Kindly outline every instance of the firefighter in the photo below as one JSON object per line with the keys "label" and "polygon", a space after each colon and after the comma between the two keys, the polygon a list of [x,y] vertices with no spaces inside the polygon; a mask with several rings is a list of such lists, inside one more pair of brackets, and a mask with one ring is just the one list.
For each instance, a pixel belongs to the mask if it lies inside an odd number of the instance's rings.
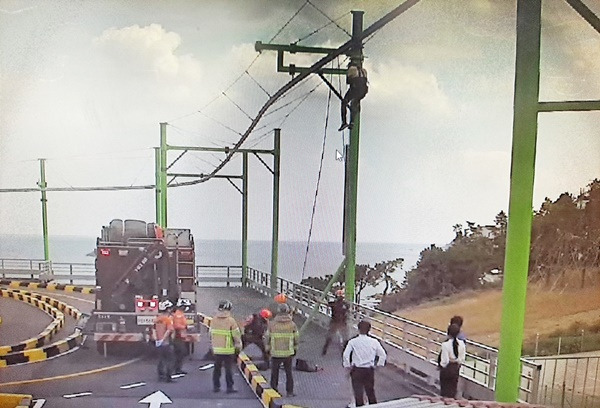
{"label": "firefighter", "polygon": [[187,333],[187,320],[184,313],[180,308],[176,308],[172,316],[174,332],[173,340],[174,356],[174,374],[187,374],[187,372],[183,370],[183,361],[187,353],[187,345],[186,341]]}
{"label": "firefighter", "polygon": [[294,397],[294,385],[292,371],[292,361],[298,349],[298,339],[299,335],[297,327],[293,321],[290,314],[290,309],[287,304],[283,303],[278,306],[278,312],[276,316],[269,324],[265,340],[267,352],[271,353],[271,379],[270,383],[272,388],[277,390],[279,378],[279,368],[282,363],[286,374],[286,387],[287,397]]}
{"label": "firefighter", "polygon": [[341,335],[344,346],[348,339],[347,317],[350,306],[344,299],[344,289],[336,290],[336,299],[328,304],[331,309],[331,318],[325,343],[322,351],[322,355],[326,354],[328,347],[331,342],[333,337],[338,333]]}
{"label": "firefighter", "polygon": [[[347,72],[347,77],[346,81],[349,87],[341,102],[341,117],[342,123],[339,129],[341,131],[347,128],[352,129],[353,127],[355,117],[360,109],[360,102],[366,95],[368,91],[367,71],[355,62],[350,62]],[[347,110],[350,109],[350,122],[347,124]]]}
{"label": "firefighter", "polygon": [[242,349],[244,349],[250,344],[254,344],[259,347],[262,353],[264,361],[268,364],[269,360],[269,355],[266,350],[263,337],[268,326],[269,319],[272,317],[272,312],[268,309],[262,309],[259,313],[255,313],[249,317],[244,327],[244,332],[242,336],[242,342],[243,346]]}
{"label": "firefighter", "polygon": [[170,316],[169,309],[163,309],[155,319],[153,329],[153,338],[159,354],[159,360],[157,369],[158,373],[158,381],[173,382],[171,376],[173,373],[173,364],[174,356],[172,344],[172,338],[174,331],[172,318]]}
{"label": "firefighter", "polygon": [[211,322],[210,329],[211,344],[215,360],[215,364],[213,372],[213,392],[220,392],[220,385],[221,369],[224,365],[225,371],[225,377],[227,388],[227,393],[234,393],[238,391],[233,388],[234,384],[232,370],[232,366],[235,362],[235,358],[241,349],[242,345],[240,330],[237,323],[231,314],[232,304],[229,300],[224,300],[219,303],[218,312],[213,318]]}

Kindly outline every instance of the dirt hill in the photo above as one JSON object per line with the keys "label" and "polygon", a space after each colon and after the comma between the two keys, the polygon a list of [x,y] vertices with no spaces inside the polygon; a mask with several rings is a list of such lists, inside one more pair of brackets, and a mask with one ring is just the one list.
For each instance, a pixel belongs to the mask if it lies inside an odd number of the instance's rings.
{"label": "dirt hill", "polygon": [[[446,299],[425,303],[413,308],[407,308],[396,312],[397,315],[432,326],[441,330],[446,330],[450,318],[454,315],[462,315],[465,321],[462,327],[468,338],[491,346],[498,347],[501,315],[501,289],[464,293]],[[542,337],[560,329],[565,329],[576,323],[597,324],[600,320],[600,287],[595,287],[572,290],[556,290],[551,291],[546,288],[530,285],[527,295],[524,340],[534,341],[537,332]]]}

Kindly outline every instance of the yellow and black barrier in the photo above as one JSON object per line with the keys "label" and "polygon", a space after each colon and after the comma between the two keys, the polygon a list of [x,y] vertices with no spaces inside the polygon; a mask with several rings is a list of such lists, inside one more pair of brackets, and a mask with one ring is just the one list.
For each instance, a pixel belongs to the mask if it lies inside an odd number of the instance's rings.
{"label": "yellow and black barrier", "polygon": [[0,296],[7,298],[11,298],[32,304],[53,317],[53,321],[40,333],[35,337],[26,340],[17,344],[11,345],[0,346],[0,356],[29,349],[39,348],[48,342],[64,325],[65,319],[64,314],[55,307],[50,304],[33,297],[17,291],[2,289],[0,289]]}
{"label": "yellow and black barrier", "polygon": [[[4,367],[10,365],[41,361],[57,356],[70,350],[78,346],[81,342],[82,335],[80,330],[76,328],[76,331],[65,339],[49,345],[44,345],[45,339],[39,344],[36,340],[36,347],[19,349],[4,355],[0,355],[0,367]],[[5,297],[12,297],[18,300],[32,299],[36,305],[47,305],[65,312],[78,320],[82,313],[77,309],[65,303],[41,294],[27,292],[19,290],[12,290],[0,289],[3,295]],[[30,345],[34,343],[28,340],[20,344]],[[8,346],[11,347],[22,347],[19,345],[15,346]],[[7,292],[7,296],[3,294]]]}
{"label": "yellow and black barrier", "polygon": [[[287,404],[281,404],[280,401],[282,397],[280,393],[271,387],[269,383],[259,371],[255,364],[251,360],[244,352],[240,352],[237,359],[237,364],[244,377],[265,408],[303,408],[298,406]],[[210,327],[212,317],[199,313],[198,313],[201,323],[207,327]]]}
{"label": "yellow and black barrier", "polygon": [[32,395],[20,394],[12,394],[0,393],[0,408],[27,408],[32,406]]}
{"label": "yellow and black barrier", "polygon": [[57,291],[74,292],[78,293],[91,294],[95,293],[95,288],[86,287],[71,285],[48,282],[40,282],[24,281],[14,280],[0,279],[0,285],[4,285],[13,288],[43,289]]}
{"label": "yellow and black barrier", "polygon": [[82,335],[80,330],[76,330],[75,332],[63,340],[57,342],[43,347],[10,354],[4,356],[0,356],[0,368],[10,365],[28,363],[42,361],[62,354],[78,346],[81,342]]}

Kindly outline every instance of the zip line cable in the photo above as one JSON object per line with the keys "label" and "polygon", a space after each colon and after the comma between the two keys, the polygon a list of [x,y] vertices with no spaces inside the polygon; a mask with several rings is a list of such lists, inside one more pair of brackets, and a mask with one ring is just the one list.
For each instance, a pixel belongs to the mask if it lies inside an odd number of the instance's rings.
{"label": "zip line cable", "polygon": [[245,72],[252,81],[269,97],[271,96],[269,92],[246,70]]}
{"label": "zip line cable", "polygon": [[329,121],[330,106],[331,100],[332,90],[329,88],[324,130],[324,132],[320,162],[317,180],[315,193],[314,197],[312,210],[309,230],[307,243],[303,266],[301,280],[304,279],[307,261],[310,245],[313,227],[317,201],[319,189],[323,166],[327,136],[327,132]]}
{"label": "zip line cable", "polygon": [[313,35],[317,33],[323,29],[340,20],[351,14],[351,12],[348,12],[343,15],[337,18],[333,21],[331,21],[319,28],[310,33],[305,36],[300,38],[293,43],[296,44],[307,39]]}
{"label": "zip line cable", "polygon": [[[254,129],[269,108],[280,98],[310,75],[317,72],[340,55],[346,53],[351,50],[356,41],[362,41],[370,36],[400,15],[418,3],[421,0],[406,0],[375,22],[354,39],[351,39],[310,66],[308,70],[297,75],[284,85],[267,100],[258,112],[243,135],[214,119],[204,115],[237,134],[241,137],[230,150],[225,159],[208,174],[201,177],[197,180],[173,184],[173,187],[181,187],[199,184],[207,181],[214,177],[233,157],[238,150]],[[55,188],[46,188],[45,191],[109,191],[154,189],[155,185],[141,185],[139,186],[119,186],[97,187]],[[0,189],[0,193],[5,192],[39,192],[41,188],[18,188],[14,189]],[[258,58],[260,54],[252,61],[251,66]]]}
{"label": "zip line cable", "polygon": [[248,117],[251,121],[253,119],[250,115],[243,110],[239,104],[238,104],[230,97],[224,92],[221,93],[234,105],[234,106],[238,108],[238,110]]}
{"label": "zip line cable", "polygon": [[349,32],[339,25],[325,13],[321,10],[314,4],[309,0],[307,0],[308,5],[309,4],[324,16],[332,23],[336,25],[336,26],[350,37],[352,37],[352,36]]}
{"label": "zip line cable", "polygon": [[[193,115],[197,113],[200,113],[217,100],[221,97],[223,93],[228,91],[232,87],[246,74],[249,75],[248,71],[254,64],[260,56],[262,54],[258,54],[252,61],[242,74],[241,74],[229,85],[225,89],[222,93],[217,95],[205,105],[201,108],[188,114],[183,115],[166,122],[170,122],[182,119]],[[292,15],[292,16],[276,33],[269,42],[270,44],[287,26],[300,12],[308,3],[308,0]]]}
{"label": "zip line cable", "polygon": [[269,41],[268,44],[272,43],[275,39],[289,24],[304,8],[311,1],[307,0],[306,0],[304,4],[293,14],[290,18],[277,32]]}
{"label": "zip line cable", "polygon": [[315,73],[332,61],[338,56],[348,52],[353,48],[357,41],[362,42],[363,39],[368,37],[419,2],[421,0],[407,0],[398,6],[371,25],[355,38],[352,38],[332,52],[323,57],[312,65],[305,71],[296,76],[283,86],[266,101],[242,136],[229,152],[225,160],[209,174],[204,176],[197,180],[175,184],[178,186],[186,186],[198,184],[208,181],[216,175],[226,164],[241,147],[267,110],[281,97],[311,74]]}

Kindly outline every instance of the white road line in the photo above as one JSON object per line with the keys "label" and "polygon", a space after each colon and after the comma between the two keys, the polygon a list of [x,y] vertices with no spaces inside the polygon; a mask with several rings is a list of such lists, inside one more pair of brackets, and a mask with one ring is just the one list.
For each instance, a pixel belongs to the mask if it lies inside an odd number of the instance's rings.
{"label": "white road line", "polygon": [[64,398],[68,399],[73,398],[85,396],[92,395],[92,392],[81,392],[83,393],[69,394],[63,395],[63,399]]}
{"label": "white road line", "polygon": [[203,366],[199,367],[200,368],[198,369],[203,371],[211,368],[215,366],[214,365],[213,363],[208,363],[210,364],[207,364]]}
{"label": "white road line", "polygon": [[34,404],[32,408],[42,408],[46,401],[45,399],[35,399],[37,400],[33,400]]}
{"label": "white road line", "polygon": [[170,378],[175,379],[180,378],[185,376],[185,374],[175,374],[170,376],[172,377]]}
{"label": "white road line", "polygon": [[128,389],[135,388],[143,386],[147,385],[146,384],[145,382],[140,382],[136,383],[120,386],[120,389]]}

